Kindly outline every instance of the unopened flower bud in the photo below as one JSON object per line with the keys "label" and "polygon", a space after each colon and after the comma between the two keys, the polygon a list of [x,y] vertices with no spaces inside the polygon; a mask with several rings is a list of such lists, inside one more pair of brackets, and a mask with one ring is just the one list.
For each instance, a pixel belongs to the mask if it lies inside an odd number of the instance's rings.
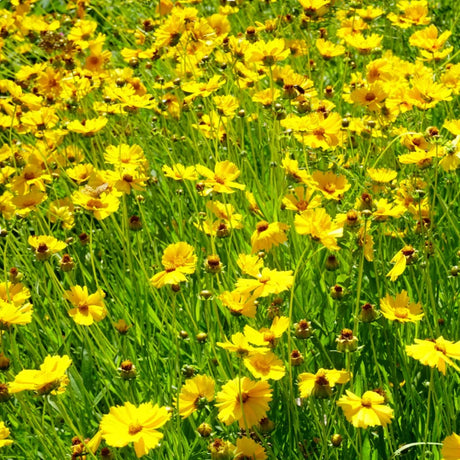
{"label": "unopened flower bud", "polygon": [[18,283],[23,279],[23,275],[16,267],[12,267],[9,272],[9,278],[10,282],[14,284]]}
{"label": "unopened flower bud", "polygon": [[209,299],[212,295],[212,292],[208,290],[201,290],[199,294],[201,298],[205,300]]}
{"label": "unopened flower bud", "polygon": [[291,353],[290,357],[290,361],[292,366],[299,366],[303,364],[304,362],[304,358],[302,354],[297,350],[293,350]]}
{"label": "unopened flower bud", "polygon": [[9,369],[10,365],[10,359],[6,357],[3,353],[0,352],[0,371],[6,371]]}
{"label": "unopened flower bud", "polygon": [[196,340],[200,343],[205,343],[207,340],[207,334],[205,332],[201,332],[196,335]]}
{"label": "unopened flower bud", "polygon": [[331,438],[331,442],[334,447],[339,447],[341,444],[343,439],[341,435],[339,434],[333,434]]}
{"label": "unopened flower bud", "polygon": [[8,389],[8,385],[4,383],[0,383],[0,403],[8,401],[12,396],[9,392]]}
{"label": "unopened flower bud", "polygon": [[230,460],[234,458],[234,447],[229,441],[225,441],[216,437],[209,445],[208,449],[210,452],[212,460]]}
{"label": "unopened flower bud", "polygon": [[353,352],[357,350],[358,346],[358,338],[353,335],[353,331],[345,328],[341,332],[336,340],[337,344],[337,350],[341,352]]}
{"label": "unopened flower bud", "polygon": [[338,269],[340,264],[337,258],[334,254],[332,254],[327,257],[325,265],[326,270],[330,271],[334,271]]}
{"label": "unopened flower bud", "polygon": [[205,270],[209,273],[215,274],[221,272],[223,264],[221,263],[220,258],[218,255],[211,255],[206,259],[205,266]]}
{"label": "unopened flower bud", "polygon": [[72,258],[69,254],[64,254],[61,259],[59,264],[62,271],[64,272],[68,272],[72,270],[74,268],[75,264]]}
{"label": "unopened flower bud", "polygon": [[194,376],[196,372],[196,369],[192,366],[187,364],[183,366],[181,370],[182,374],[185,378],[190,378]]}
{"label": "unopened flower bud", "polygon": [[378,316],[378,314],[375,308],[372,304],[366,303],[361,308],[361,312],[359,317],[362,322],[366,323],[370,323],[376,320]]}
{"label": "unopened flower bud", "polygon": [[344,296],[345,295],[344,288],[341,286],[337,284],[336,285],[330,288],[330,294],[333,299],[337,300],[341,300]]}
{"label": "unopened flower bud", "polygon": [[295,329],[294,333],[296,338],[302,339],[306,339],[310,337],[312,335],[311,322],[303,319],[303,320],[298,321],[300,322],[294,324],[294,329]]}
{"label": "unopened flower bud", "polygon": [[136,378],[137,374],[134,364],[129,360],[124,360],[121,364],[119,369],[121,378],[125,380],[130,380]]}
{"label": "unopened flower bud", "polygon": [[89,235],[83,232],[84,233],[79,234],[79,239],[82,246],[84,246],[88,244],[90,240]]}
{"label": "unopened flower bud", "polygon": [[202,437],[206,438],[210,436],[212,432],[212,426],[207,423],[203,423],[198,426],[197,431],[200,435]]}
{"label": "unopened flower bud", "polygon": [[115,323],[113,325],[118,332],[122,335],[125,335],[132,326],[133,325],[128,325],[124,319],[120,319]]}
{"label": "unopened flower bud", "polygon": [[137,231],[141,229],[142,227],[142,222],[138,216],[134,215],[129,218],[129,228],[134,231]]}
{"label": "unopened flower bud", "polygon": [[275,426],[274,422],[269,419],[270,418],[265,417],[259,421],[259,430],[262,434],[271,432],[274,430]]}

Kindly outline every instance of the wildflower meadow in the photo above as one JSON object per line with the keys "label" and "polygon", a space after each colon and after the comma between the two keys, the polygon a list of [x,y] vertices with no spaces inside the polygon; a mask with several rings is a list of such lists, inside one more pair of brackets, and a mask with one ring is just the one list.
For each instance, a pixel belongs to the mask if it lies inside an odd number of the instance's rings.
{"label": "wildflower meadow", "polygon": [[460,460],[460,221],[459,217],[460,115],[460,4],[453,0],[0,0],[0,458],[15,460],[168,459],[187,460],[337,460]]}

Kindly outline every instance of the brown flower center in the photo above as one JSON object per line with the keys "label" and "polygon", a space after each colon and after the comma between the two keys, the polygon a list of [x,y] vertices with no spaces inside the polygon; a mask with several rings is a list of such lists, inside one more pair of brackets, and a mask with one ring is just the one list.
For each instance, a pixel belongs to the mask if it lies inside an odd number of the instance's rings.
{"label": "brown flower center", "polygon": [[141,431],[142,430],[142,426],[137,422],[133,424],[129,424],[129,428],[128,430],[130,435],[134,435]]}

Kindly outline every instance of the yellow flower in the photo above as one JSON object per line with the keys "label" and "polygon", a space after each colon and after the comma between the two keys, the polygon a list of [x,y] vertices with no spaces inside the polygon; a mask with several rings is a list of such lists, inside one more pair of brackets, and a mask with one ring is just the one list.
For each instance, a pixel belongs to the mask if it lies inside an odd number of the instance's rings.
{"label": "yellow flower", "polygon": [[390,277],[390,281],[396,281],[399,276],[405,271],[406,266],[414,261],[416,256],[416,253],[413,247],[407,244],[402,250],[398,251],[394,257],[392,258],[391,263],[395,264],[393,268],[388,272],[386,276]]}
{"label": "yellow flower", "polygon": [[387,183],[393,181],[397,176],[397,172],[394,170],[387,168],[369,168],[368,167],[367,172],[370,177],[374,182],[383,183]]}
{"label": "yellow flower", "polygon": [[236,421],[239,423],[240,428],[249,428],[253,426],[266,416],[272,396],[272,390],[267,382],[263,381],[257,382],[253,381],[246,377],[238,378],[238,377],[225,384],[220,392],[216,396],[217,406],[219,410],[218,418],[227,425],[229,425]]}
{"label": "yellow flower", "polygon": [[267,455],[263,447],[258,443],[252,439],[247,437],[243,437],[236,440],[236,448],[233,460],[243,460],[247,459],[256,460],[267,460]]}
{"label": "yellow flower", "polygon": [[294,193],[289,194],[282,198],[282,204],[286,209],[294,211],[299,212],[305,211],[307,208],[310,209],[318,207],[321,205],[321,200],[319,196],[312,197],[314,190],[307,189],[303,186],[297,186],[293,191]]}
{"label": "yellow flower", "polygon": [[345,176],[341,175],[337,175],[330,171],[324,172],[320,171],[316,171],[312,174],[310,182],[311,187],[321,192],[326,198],[331,199],[338,200],[342,199],[344,194],[352,186],[348,182]]}
{"label": "yellow flower", "polygon": [[261,221],[256,224],[256,229],[252,235],[251,238],[252,253],[256,253],[262,250],[269,251],[273,246],[277,246],[287,241],[286,231],[290,228],[288,225],[279,222],[269,223],[265,221]]}
{"label": "yellow flower", "polygon": [[98,220],[103,220],[118,210],[120,203],[119,197],[120,193],[113,191],[109,192],[103,191],[99,187],[95,189],[91,188],[88,189],[84,188],[80,191],[73,192],[71,199],[76,206],[80,206],[89,211],[93,212],[94,217]]}
{"label": "yellow flower", "polygon": [[249,355],[253,353],[260,352],[267,352],[270,350],[268,348],[264,347],[257,348],[250,345],[248,340],[246,336],[239,331],[231,336],[231,342],[227,340],[226,342],[217,342],[216,345],[227,350],[235,353],[240,357]]}
{"label": "yellow flower", "polygon": [[404,289],[402,292],[396,295],[396,299],[387,294],[385,297],[380,300],[380,305],[382,313],[387,319],[397,321],[402,323],[409,322],[416,322],[423,318],[424,314],[423,315],[420,303],[411,303],[407,293]]}
{"label": "yellow flower", "polygon": [[104,155],[104,160],[108,163],[117,166],[139,166],[145,164],[146,160],[143,150],[139,145],[135,144],[131,145],[125,144],[119,144],[118,146],[112,145],[107,146]]}
{"label": "yellow flower", "polygon": [[79,121],[80,120],[75,120],[71,122],[67,125],[67,129],[72,132],[78,133],[83,135],[89,137],[94,135],[105,127],[109,119],[102,117],[97,117],[99,118],[90,119]]}
{"label": "yellow flower", "polygon": [[29,236],[28,243],[34,248],[37,259],[41,261],[48,259],[51,255],[56,253],[64,249],[68,245],[64,242],[62,242],[51,236],[45,235],[39,236]]}
{"label": "yellow flower", "polygon": [[214,399],[214,392],[215,384],[214,379],[205,375],[197,375],[192,378],[188,379],[182,387],[176,405],[179,409],[179,413],[182,418],[188,418],[192,413],[201,408],[206,404]]}
{"label": "yellow flower", "polygon": [[187,274],[193,274],[195,270],[197,259],[192,246],[185,242],[180,242],[170,245],[166,248],[163,254],[162,261],[165,270],[154,275],[150,280],[153,286],[157,288],[161,288],[166,284],[177,284],[188,279],[184,276]]}
{"label": "yellow flower", "polygon": [[256,314],[257,309],[254,297],[249,294],[242,294],[241,292],[235,291],[230,292],[226,291],[218,296],[221,303],[229,309],[231,314],[235,316],[240,316],[242,315],[250,318],[254,318]]}
{"label": "yellow flower", "polygon": [[424,29],[416,31],[409,37],[409,41],[410,45],[432,52],[438,51],[442,48],[449,37],[451,36],[452,32],[448,31],[443,32],[439,37],[438,34],[438,29],[433,24],[428,27]]}
{"label": "yellow flower", "polygon": [[266,267],[259,273],[255,274],[254,279],[238,279],[236,285],[236,291],[243,293],[248,293],[252,292],[253,296],[256,298],[269,296],[271,294],[277,294],[291,288],[294,280],[292,274],[292,270],[288,271],[279,271],[275,269],[270,269]]}
{"label": "yellow flower", "polygon": [[342,408],[347,419],[350,422],[357,428],[366,428],[370,426],[385,426],[390,423],[393,416],[393,410],[389,407],[384,405],[385,401],[384,397],[379,393],[372,391],[365,392],[362,397],[360,397],[347,390],[347,396],[343,396],[337,401],[337,405]]}
{"label": "yellow flower", "polygon": [[173,179],[177,181],[188,180],[198,180],[198,175],[194,166],[185,166],[179,163],[175,163],[172,167],[165,165],[161,168],[165,176]]}
{"label": "yellow flower", "polygon": [[10,434],[10,430],[6,427],[4,422],[0,422],[0,448],[6,446],[10,445],[14,442],[11,440],[6,439]]}
{"label": "yellow flower", "polygon": [[65,298],[72,303],[75,307],[67,312],[77,324],[89,326],[95,321],[98,322],[104,319],[107,313],[107,310],[104,304],[105,293],[101,290],[99,290],[93,294],[89,295],[87,287],[76,286],[72,286],[69,291],[65,291]]}
{"label": "yellow flower", "polygon": [[401,217],[407,209],[403,205],[399,204],[394,206],[392,203],[388,203],[387,199],[381,197],[375,204],[375,210],[373,213],[375,220],[380,222],[385,221],[390,217],[397,218]]}
{"label": "yellow flower", "polygon": [[147,455],[151,449],[156,448],[164,435],[158,431],[172,416],[165,407],[160,407],[149,402],[135,406],[128,401],[122,406],[111,407],[109,414],[104,415],[100,424],[100,428],[103,438],[109,446],[116,447],[124,447],[130,443],[134,443],[134,447],[137,458]]}
{"label": "yellow flower", "polygon": [[443,440],[441,453],[442,457],[442,460],[458,460],[460,457],[460,435],[453,433],[452,435],[448,436]]}
{"label": "yellow flower", "polygon": [[381,82],[377,81],[367,86],[355,89],[350,95],[351,101],[357,104],[366,108],[371,111],[379,111],[383,108],[385,100],[388,94]]}
{"label": "yellow flower", "polygon": [[408,356],[418,360],[423,364],[432,367],[437,367],[440,372],[444,375],[446,374],[446,363],[452,366],[455,370],[460,371],[460,368],[453,362],[451,358],[460,359],[460,342],[454,342],[446,340],[442,336],[435,340],[426,339],[426,340],[415,339],[415,345],[406,345],[406,352]]}
{"label": "yellow flower", "polygon": [[258,331],[248,325],[244,326],[244,333],[249,342],[259,346],[267,346],[274,347],[276,344],[276,342],[289,327],[290,322],[288,317],[283,316],[279,317],[278,316],[273,319],[272,325],[268,328],[262,328]]}
{"label": "yellow flower", "polygon": [[289,56],[290,50],[285,48],[285,43],[284,39],[275,39],[267,42],[260,40],[249,46],[245,53],[245,60],[247,63],[254,62],[260,62],[264,65],[270,67],[276,63],[285,59]]}
{"label": "yellow flower", "polygon": [[33,311],[32,304],[28,303],[22,306],[11,303],[0,299],[0,331],[6,329],[12,325],[22,325],[29,324],[32,320],[32,315]]}
{"label": "yellow flower", "polygon": [[214,75],[212,78],[207,81],[202,83],[194,82],[195,81],[184,83],[181,86],[182,90],[187,93],[193,93],[185,97],[184,101],[188,103],[189,102],[198,97],[207,97],[218,89],[225,84],[225,80],[218,75]]}
{"label": "yellow flower", "polygon": [[345,53],[345,47],[341,45],[336,44],[327,40],[320,38],[316,40],[316,46],[319,52],[323,58],[328,59],[339,56]]}
{"label": "yellow flower", "polygon": [[332,388],[337,384],[346,384],[350,379],[350,373],[346,371],[330,370],[320,368],[315,374],[309,373],[303,373],[299,375],[299,389],[301,398],[306,398],[312,395],[312,396],[320,398],[327,398],[332,396]]}
{"label": "yellow flower", "polygon": [[347,35],[344,38],[347,44],[356,49],[357,49],[360,54],[365,55],[370,54],[375,48],[379,47],[383,37],[383,35],[371,34],[365,38],[362,33],[358,32],[358,33]]}
{"label": "yellow flower", "polygon": [[337,238],[340,238],[343,234],[343,228],[340,224],[333,222],[330,216],[329,216],[324,208],[316,208],[312,209],[309,209],[295,216],[295,230],[301,235],[310,235],[314,240],[318,240],[327,248],[331,250],[339,250],[339,246],[337,244]]}
{"label": "yellow flower", "polygon": [[412,79],[412,88],[407,93],[407,100],[416,107],[422,110],[426,110],[434,107],[441,101],[448,101],[452,100],[451,94],[451,90],[440,83],[436,83],[430,75]]}
{"label": "yellow flower", "polygon": [[9,383],[8,388],[10,393],[17,393],[26,390],[34,391],[40,395],[63,393],[68,382],[67,376],[65,373],[72,361],[67,355],[62,356],[52,356],[48,355],[40,366],[40,370],[30,370],[26,369],[19,372],[13,381]]}
{"label": "yellow flower", "polygon": [[264,353],[251,353],[248,357],[244,358],[244,363],[246,367],[252,374],[256,378],[263,380],[273,379],[274,380],[280,380],[284,376],[286,371],[283,363],[273,352],[268,352]]}
{"label": "yellow flower", "polygon": [[225,193],[234,193],[233,187],[242,191],[245,187],[245,186],[234,181],[240,176],[240,171],[235,164],[227,160],[221,162],[217,162],[213,171],[201,165],[196,165],[196,170],[198,173],[206,178],[203,182],[205,189],[203,193],[207,195],[212,192]]}
{"label": "yellow flower", "polygon": [[25,285],[19,282],[14,284],[8,281],[0,283],[0,299],[6,302],[12,302],[14,305],[19,306],[23,305],[30,297],[30,290],[24,286]]}

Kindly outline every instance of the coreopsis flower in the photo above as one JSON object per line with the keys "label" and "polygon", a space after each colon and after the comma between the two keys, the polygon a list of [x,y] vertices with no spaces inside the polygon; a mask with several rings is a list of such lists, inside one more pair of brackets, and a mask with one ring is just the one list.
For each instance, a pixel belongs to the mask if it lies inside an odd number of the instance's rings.
{"label": "coreopsis flower", "polygon": [[22,325],[29,324],[32,320],[32,315],[33,311],[32,304],[28,303],[21,305],[16,305],[15,303],[6,301],[0,298],[0,331],[6,329],[12,325]]}
{"label": "coreopsis flower", "polygon": [[88,458],[88,454],[91,453],[94,455],[97,451],[99,447],[102,440],[102,434],[100,430],[90,439],[90,438],[85,439],[84,442],[77,438],[72,438],[72,460],[80,459],[85,460]]}
{"label": "coreopsis flower", "polygon": [[264,448],[258,443],[252,439],[247,437],[243,437],[236,440],[236,448],[233,459],[236,460],[243,460],[247,459],[256,460],[265,460],[268,458]]}
{"label": "coreopsis flower", "polygon": [[298,117],[293,115],[281,120],[281,124],[284,128],[292,130],[297,140],[311,148],[320,148],[324,150],[333,149],[342,144],[342,118],[337,112],[329,113],[326,118],[321,111],[317,111],[302,117]]}
{"label": "coreopsis flower", "polygon": [[72,132],[78,133],[83,135],[89,137],[94,135],[100,131],[107,125],[108,119],[103,117],[98,117],[93,119],[88,119],[80,121],[79,120],[75,120],[71,122],[67,125],[67,129]]}
{"label": "coreopsis flower", "polygon": [[315,374],[309,373],[303,373],[299,375],[299,382],[298,384],[301,398],[306,398],[310,396],[321,398],[328,398],[332,396],[332,388],[337,384],[346,384],[350,379],[350,373],[344,370],[340,371],[334,369],[330,370],[321,368]]}
{"label": "coreopsis flower", "polygon": [[398,218],[402,216],[406,210],[404,206],[400,204],[389,203],[387,199],[382,198],[375,202],[374,206],[375,210],[373,211],[373,215],[376,221],[382,222],[387,220],[390,217],[394,218]]}
{"label": "coreopsis flower", "polygon": [[185,274],[192,274],[195,272],[197,257],[194,252],[194,248],[186,242],[180,242],[169,245],[164,252],[162,258],[162,263],[165,269],[165,270],[158,273],[153,276],[150,281],[154,287],[159,288],[163,287],[166,284],[177,284],[187,280]]}
{"label": "coreopsis flower", "polygon": [[316,208],[312,209],[308,209],[295,216],[295,231],[301,235],[310,235],[314,240],[318,240],[327,248],[331,250],[338,250],[337,239],[343,236],[343,227],[338,223],[334,222],[324,208]]}
{"label": "coreopsis flower", "polygon": [[238,266],[243,273],[251,276],[256,277],[260,271],[264,266],[264,260],[257,255],[253,255],[239,254],[237,261]]}
{"label": "coreopsis flower", "polygon": [[105,148],[104,156],[104,160],[108,163],[118,167],[141,166],[145,164],[146,160],[145,155],[143,150],[140,146],[136,144],[130,145],[122,143],[118,145],[110,145]]}
{"label": "coreopsis flower", "polygon": [[446,374],[446,363],[453,367],[456,371],[460,371],[460,367],[456,365],[452,359],[460,359],[460,341],[454,343],[454,342],[444,339],[442,336],[437,339],[427,339],[425,340],[415,339],[415,344],[406,346],[406,352],[408,356],[418,360],[423,364],[432,367],[437,367],[440,372],[444,375]]}
{"label": "coreopsis flower", "polygon": [[392,297],[388,294],[383,298],[380,301],[381,312],[387,319],[403,323],[408,322],[416,322],[422,319],[424,315],[420,303],[411,303],[407,291],[403,290],[401,293],[397,294],[395,298]]}
{"label": "coreopsis flower", "polygon": [[354,103],[358,105],[362,106],[373,112],[381,110],[384,105],[384,102],[388,94],[384,86],[381,82],[377,81],[375,82],[363,87],[355,89],[350,95],[350,100]]}
{"label": "coreopsis flower", "polygon": [[195,81],[184,83],[181,86],[182,90],[187,93],[192,93],[185,97],[184,101],[188,103],[189,102],[198,97],[206,97],[213,93],[225,84],[225,80],[219,75],[215,75],[207,81],[202,83],[195,82]]}
{"label": "coreopsis flower", "polygon": [[246,377],[241,378],[237,377],[223,385],[222,389],[216,396],[217,406],[219,410],[218,418],[228,426],[237,420],[240,428],[249,428],[258,423],[261,419],[265,418],[269,407],[269,403],[272,399],[272,390],[266,381],[255,382]]}
{"label": "coreopsis flower", "polygon": [[256,224],[256,229],[251,237],[251,241],[252,253],[256,253],[262,250],[269,251],[273,246],[277,246],[287,241],[286,233],[289,228],[289,225],[279,222],[269,223],[265,221],[261,221]]}
{"label": "coreopsis flower", "polygon": [[345,176],[341,175],[337,175],[330,171],[325,172],[319,171],[314,171],[309,182],[312,188],[319,191],[324,196],[329,199],[338,200],[342,199],[346,191],[348,191],[351,186],[348,182]]}
{"label": "coreopsis flower", "polygon": [[271,379],[276,380],[280,380],[285,375],[286,371],[284,364],[274,353],[269,351],[265,353],[252,353],[248,356],[244,358],[244,363],[246,367],[252,374],[256,378],[263,380],[267,380]]}
{"label": "coreopsis flower", "polygon": [[198,175],[195,166],[185,166],[179,163],[175,163],[172,167],[165,165],[161,168],[165,176],[173,179],[177,181],[188,180],[198,180]]}
{"label": "coreopsis flower", "polygon": [[202,181],[205,187],[204,194],[207,195],[212,192],[223,193],[232,193],[236,191],[234,189],[244,190],[245,186],[234,181],[240,176],[240,171],[235,164],[227,160],[221,162],[217,162],[213,171],[202,165],[196,165],[196,170],[198,173],[206,178]]}
{"label": "coreopsis flower", "polygon": [[269,296],[271,294],[277,294],[291,288],[295,278],[292,275],[292,270],[286,271],[279,271],[275,269],[271,269],[264,267],[259,273],[252,275],[255,279],[238,279],[236,285],[236,291],[243,293],[251,293],[256,298]]}
{"label": "coreopsis flower", "polygon": [[123,447],[134,442],[134,447],[137,458],[147,455],[151,449],[156,448],[164,435],[158,431],[172,416],[165,407],[161,407],[156,404],[149,403],[143,403],[137,406],[127,402],[122,406],[111,407],[109,414],[104,415],[100,423],[100,428],[103,438],[109,446],[116,447]]}
{"label": "coreopsis flower", "polygon": [[257,311],[257,307],[255,302],[255,298],[249,294],[243,294],[237,291],[225,291],[218,297],[222,304],[228,308],[233,316],[245,316],[250,318],[254,318]]}
{"label": "coreopsis flower", "polygon": [[[435,53],[440,51],[444,46],[447,40],[452,34],[452,32],[448,31],[443,32],[441,35],[438,35],[438,30],[435,25],[432,24],[426,28],[415,32],[409,37],[409,41],[410,45],[420,48],[427,51],[428,53],[421,54],[425,57],[429,56],[431,53]],[[446,55],[454,49],[451,47],[446,50]]]}
{"label": "coreopsis flower", "polygon": [[390,277],[390,281],[396,281],[399,276],[405,271],[407,265],[411,264],[415,260],[416,256],[416,252],[414,248],[410,245],[406,245],[399,251],[396,254],[390,261],[395,264],[393,268],[388,272],[386,276]]}
{"label": "coreopsis flower", "polygon": [[230,441],[226,441],[219,438],[216,438],[209,444],[208,449],[210,453],[211,460],[233,460],[236,447]]}
{"label": "coreopsis flower", "polygon": [[223,96],[214,96],[212,101],[216,104],[217,112],[221,115],[232,118],[235,114],[238,108],[240,103],[238,99],[234,96],[230,95]]}
{"label": "coreopsis flower", "polygon": [[308,183],[310,176],[305,169],[300,168],[297,160],[292,159],[287,155],[282,161],[281,167],[285,170],[287,176],[293,179],[298,182]]}
{"label": "coreopsis flower", "polygon": [[394,13],[389,13],[387,16],[392,23],[397,26],[404,29],[411,27],[413,25],[428,25],[432,19],[428,15],[429,11],[428,6],[428,2],[425,0],[414,0],[412,1],[404,0],[398,3],[398,6],[401,12],[398,16]]}
{"label": "coreopsis flower", "polygon": [[75,307],[67,312],[77,324],[88,326],[105,318],[107,311],[103,301],[105,294],[101,289],[97,290],[94,294],[89,294],[86,286],[71,286],[69,290],[64,292],[65,298]]}
{"label": "coreopsis flower", "polygon": [[214,399],[215,380],[207,375],[197,375],[187,380],[183,386],[182,386],[176,405],[179,409],[179,413],[182,418],[188,418],[192,413],[201,408],[206,404]]}
{"label": "coreopsis flower", "polygon": [[280,317],[276,316],[273,320],[270,328],[262,328],[258,331],[248,325],[244,326],[244,333],[249,342],[259,346],[268,346],[273,348],[276,344],[277,341],[289,327],[290,322],[288,317],[282,316]]}
{"label": "coreopsis flower", "polygon": [[227,340],[224,342],[218,342],[216,343],[218,346],[236,354],[241,357],[249,355],[253,353],[262,352],[267,352],[270,350],[268,348],[264,347],[257,348],[249,344],[249,342],[246,336],[239,331],[231,336],[231,342]]}
{"label": "coreopsis flower", "polygon": [[39,164],[32,163],[25,166],[20,175],[18,175],[10,179],[11,190],[19,195],[23,195],[34,189],[44,192],[46,188],[45,184],[52,182],[52,178]]}
{"label": "coreopsis flower", "polygon": [[315,208],[321,206],[321,198],[317,195],[313,197],[315,190],[305,188],[305,187],[301,185],[294,188],[293,193],[288,194],[283,197],[282,202],[285,209],[293,211],[300,212],[304,211],[308,208],[310,209]]}
{"label": "coreopsis flower", "polygon": [[97,220],[103,220],[118,210],[120,203],[119,197],[121,193],[113,190],[109,192],[101,190],[107,190],[101,186],[95,188],[87,186],[82,189],[73,193],[71,197],[75,206],[80,206],[88,211],[91,211]]}
{"label": "coreopsis flower", "polygon": [[324,39],[320,38],[316,40],[315,44],[319,52],[324,59],[329,59],[345,54],[345,46],[337,44]]}
{"label": "coreopsis flower", "polygon": [[347,35],[344,38],[346,43],[350,46],[358,50],[359,54],[365,55],[369,54],[378,47],[379,47],[384,36],[375,34],[371,34],[366,37],[361,33],[357,32],[358,33]]}
{"label": "coreopsis flower", "polygon": [[304,10],[304,14],[309,18],[316,19],[314,18],[319,18],[325,15],[329,10],[331,6],[331,0],[298,0]]}
{"label": "coreopsis flower", "polygon": [[245,60],[247,63],[254,62],[259,62],[268,67],[272,66],[277,62],[284,60],[289,56],[290,52],[286,47],[284,39],[276,39],[266,42],[260,40],[248,47],[245,53]]}
{"label": "coreopsis flower", "polygon": [[460,457],[460,435],[456,434],[457,433],[452,433],[452,435],[448,436],[443,440],[441,454],[442,456],[442,460],[458,460]]}
{"label": "coreopsis flower", "polygon": [[0,448],[6,446],[13,444],[13,440],[9,439],[5,439],[10,435],[10,431],[6,426],[4,422],[0,422]]}
{"label": "coreopsis flower", "polygon": [[416,107],[422,110],[426,110],[435,107],[439,102],[452,100],[451,95],[452,91],[441,83],[436,83],[431,75],[423,75],[412,80],[412,88],[407,93],[407,100]]}
{"label": "coreopsis flower", "polygon": [[72,229],[75,223],[74,212],[74,206],[69,197],[66,198],[55,200],[50,203],[48,214],[51,223],[55,223],[60,222],[62,227],[67,230]]}
{"label": "coreopsis flower", "polygon": [[337,401],[337,405],[341,407],[348,421],[358,428],[366,428],[370,426],[387,426],[393,417],[393,410],[389,406],[385,405],[385,398],[380,393],[373,391],[367,391],[360,397],[348,390],[346,390],[347,395],[342,397]]}
{"label": "coreopsis flower", "polygon": [[52,356],[48,355],[40,366],[40,370],[30,370],[26,369],[19,372],[13,381],[8,384],[8,389],[11,394],[27,390],[34,391],[40,395],[46,395],[50,393],[57,394],[64,392],[69,381],[66,372],[72,361],[67,355],[62,356]]}
{"label": "coreopsis flower", "polygon": [[67,244],[58,240],[52,236],[47,235],[43,235],[37,236],[29,236],[28,243],[34,248],[37,259],[41,261],[48,259],[51,255],[61,251],[67,246]]}
{"label": "coreopsis flower", "polygon": [[433,159],[437,157],[437,156],[441,156],[441,152],[434,146],[428,150],[424,150],[417,148],[413,151],[407,154],[400,155],[398,158],[398,161],[403,164],[412,164],[416,165],[420,169],[425,169],[431,166]]}
{"label": "coreopsis flower", "polygon": [[397,171],[387,168],[368,168],[367,173],[372,180],[373,181],[382,184],[392,182],[397,176]]}
{"label": "coreopsis flower", "polygon": [[[0,299],[6,302],[10,302],[17,306],[21,306],[30,298],[31,294],[29,289],[22,284],[24,283],[18,282],[13,283],[9,281],[0,283]],[[13,271],[17,274],[17,269]],[[10,270],[10,274],[14,273]]]}

